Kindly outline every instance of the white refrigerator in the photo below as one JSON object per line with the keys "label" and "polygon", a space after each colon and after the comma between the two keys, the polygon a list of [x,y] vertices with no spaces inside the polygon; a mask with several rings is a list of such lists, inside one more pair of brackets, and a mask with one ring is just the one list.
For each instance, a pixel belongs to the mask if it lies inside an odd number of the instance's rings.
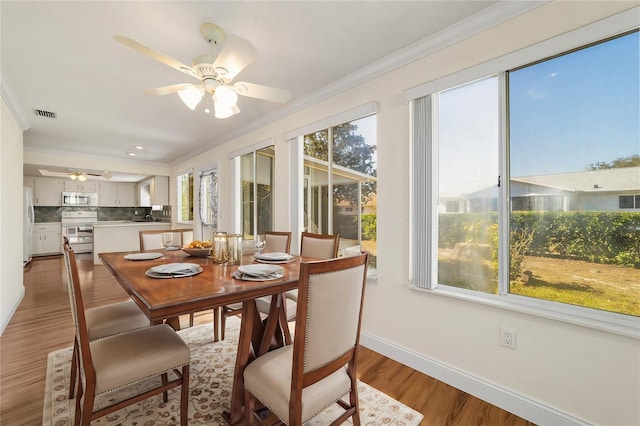
{"label": "white refrigerator", "polygon": [[25,266],[32,260],[32,235],[34,224],[34,209],[33,202],[34,198],[33,189],[25,186],[23,189],[23,216],[24,220],[23,229],[24,234],[23,249],[23,266]]}

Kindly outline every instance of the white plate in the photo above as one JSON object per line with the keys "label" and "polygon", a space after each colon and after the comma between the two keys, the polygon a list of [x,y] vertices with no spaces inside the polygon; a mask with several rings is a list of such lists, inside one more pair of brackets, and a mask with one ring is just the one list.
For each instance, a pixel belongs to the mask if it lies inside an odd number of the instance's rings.
{"label": "white plate", "polygon": [[151,260],[160,258],[163,255],[160,253],[154,252],[151,252],[147,253],[137,253],[125,255],[124,258],[128,260]]}
{"label": "white plate", "polygon": [[146,275],[153,278],[159,278],[163,279],[168,278],[179,278],[192,276],[201,273],[203,269],[197,264],[197,268],[188,271],[177,273],[159,273],[152,270],[153,268],[146,271],[145,274]]}
{"label": "white plate", "polygon": [[237,270],[232,273],[232,275],[234,278],[246,281],[266,281],[278,279],[284,277],[284,273],[277,273],[267,276],[255,276],[247,274],[244,274],[238,270]]}
{"label": "white plate", "polygon": [[170,251],[175,251],[180,250],[183,248],[179,246],[170,246],[166,248],[163,250]]}
{"label": "white plate", "polygon": [[281,252],[268,252],[270,253],[266,253],[258,254],[259,253],[254,254],[254,256],[257,260],[274,261],[285,261],[289,260],[294,257],[293,256],[287,253]]}
{"label": "white plate", "polygon": [[251,264],[249,265],[242,265],[238,267],[238,271],[240,271],[240,273],[261,278],[270,278],[273,274],[282,273],[282,267],[276,265],[260,264]]}

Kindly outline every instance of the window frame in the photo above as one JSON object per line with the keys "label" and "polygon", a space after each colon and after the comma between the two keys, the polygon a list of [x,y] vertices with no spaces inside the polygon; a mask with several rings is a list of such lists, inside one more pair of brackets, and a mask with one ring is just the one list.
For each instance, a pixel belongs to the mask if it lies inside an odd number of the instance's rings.
{"label": "window frame", "polygon": [[[300,235],[304,227],[303,215],[304,211],[304,169],[305,165],[304,140],[305,135],[326,129],[330,130],[339,125],[355,121],[373,115],[378,115],[379,109],[377,102],[372,101],[334,115],[303,126],[285,133],[285,139],[289,142],[291,176],[290,177],[291,210],[290,211],[292,235],[291,247],[294,254],[299,251]],[[369,268],[367,280],[373,282],[377,280],[377,270]]]}
{"label": "window frame", "polygon": [[[271,180],[275,180],[276,167],[275,162],[276,153],[275,138],[270,138],[235,151],[229,153],[228,158],[231,163],[231,171],[233,178],[233,193],[232,197],[233,213],[233,227],[234,233],[243,233],[242,220],[242,178],[241,174],[242,172],[241,161],[243,156],[247,154],[252,154],[253,162],[253,185],[254,189],[253,196],[253,226],[254,232],[258,229],[257,200],[257,184],[256,180],[257,162],[257,152],[265,148],[273,147],[274,153]],[[272,217],[271,224],[272,230],[275,224],[275,217]],[[276,201],[272,194],[272,202]],[[275,195],[275,188],[273,188],[274,192]]]}
{"label": "window frame", "polygon": [[[640,338],[640,318],[632,316],[508,293],[508,283],[503,276],[508,261],[508,242],[503,233],[508,227],[508,207],[506,197],[509,192],[509,179],[503,179],[499,189],[499,276],[499,293],[494,295],[466,289],[437,285],[437,271],[428,265],[421,267],[417,259],[426,256],[433,260],[433,253],[437,253],[437,239],[414,237],[411,242],[410,281],[409,287],[414,291],[425,292],[435,296],[449,297],[578,325],[635,338]],[[410,127],[412,158],[416,149],[416,140],[420,137],[420,132],[415,130],[417,101],[424,97],[429,98],[430,105],[437,105],[437,92],[493,75],[500,76],[500,117],[506,117],[506,71],[576,49],[638,28],[637,19],[638,8],[633,8],[624,12],[490,61],[409,89],[405,93],[405,98],[411,105]],[[437,223],[434,219],[433,206],[437,206],[437,153],[437,144],[430,141],[426,152],[417,152],[430,167],[433,176],[420,175],[416,158],[411,165],[411,234],[427,232],[437,236]],[[499,166],[500,176],[507,176],[506,122],[500,124],[500,153]],[[430,107],[430,134],[426,136],[435,141],[437,130],[437,108]],[[420,206],[420,195],[428,201],[426,209]],[[420,217],[426,217],[428,222],[424,224],[416,223]],[[420,281],[421,285],[416,285],[416,280]]]}
{"label": "window frame", "polygon": [[[195,174],[193,169],[186,169],[188,170],[183,170],[177,173],[175,178],[176,186],[176,222],[183,224],[193,224],[195,219],[195,212],[196,205],[195,192]],[[189,195],[192,205],[192,214],[194,217],[190,220],[184,220],[181,215],[181,210],[182,188],[180,178],[186,175],[191,175],[192,183],[191,192]]]}

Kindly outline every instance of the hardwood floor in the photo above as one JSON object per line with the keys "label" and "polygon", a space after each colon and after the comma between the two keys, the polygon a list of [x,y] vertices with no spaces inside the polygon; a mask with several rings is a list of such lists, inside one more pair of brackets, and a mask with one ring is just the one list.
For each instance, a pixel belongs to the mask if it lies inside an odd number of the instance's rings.
{"label": "hardwood floor", "polygon": [[[74,333],[68,298],[62,277],[64,272],[62,256],[35,259],[25,270],[25,297],[0,339],[0,425],[42,425],[42,414],[47,354],[52,351],[71,346]],[[359,378],[365,382],[424,414],[425,418],[421,425],[500,425],[529,426],[533,424],[452,387],[363,347],[359,361]],[[127,296],[103,265],[94,268],[90,254],[78,254],[78,261],[84,299],[87,307],[91,307],[122,300],[126,300]],[[211,314],[196,317],[196,323],[211,322]],[[183,324],[189,321],[185,315]]]}

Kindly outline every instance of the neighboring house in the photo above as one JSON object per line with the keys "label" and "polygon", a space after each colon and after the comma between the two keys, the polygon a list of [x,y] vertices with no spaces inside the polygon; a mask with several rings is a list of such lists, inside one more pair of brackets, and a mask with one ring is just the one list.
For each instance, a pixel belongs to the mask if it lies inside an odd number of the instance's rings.
{"label": "neighboring house", "polygon": [[[628,168],[606,169],[578,172],[519,177],[511,179],[510,184],[512,211],[597,211],[640,210],[640,167],[626,167]],[[462,212],[497,211],[497,186],[493,183],[482,188],[440,198],[440,207],[442,212]]]}

